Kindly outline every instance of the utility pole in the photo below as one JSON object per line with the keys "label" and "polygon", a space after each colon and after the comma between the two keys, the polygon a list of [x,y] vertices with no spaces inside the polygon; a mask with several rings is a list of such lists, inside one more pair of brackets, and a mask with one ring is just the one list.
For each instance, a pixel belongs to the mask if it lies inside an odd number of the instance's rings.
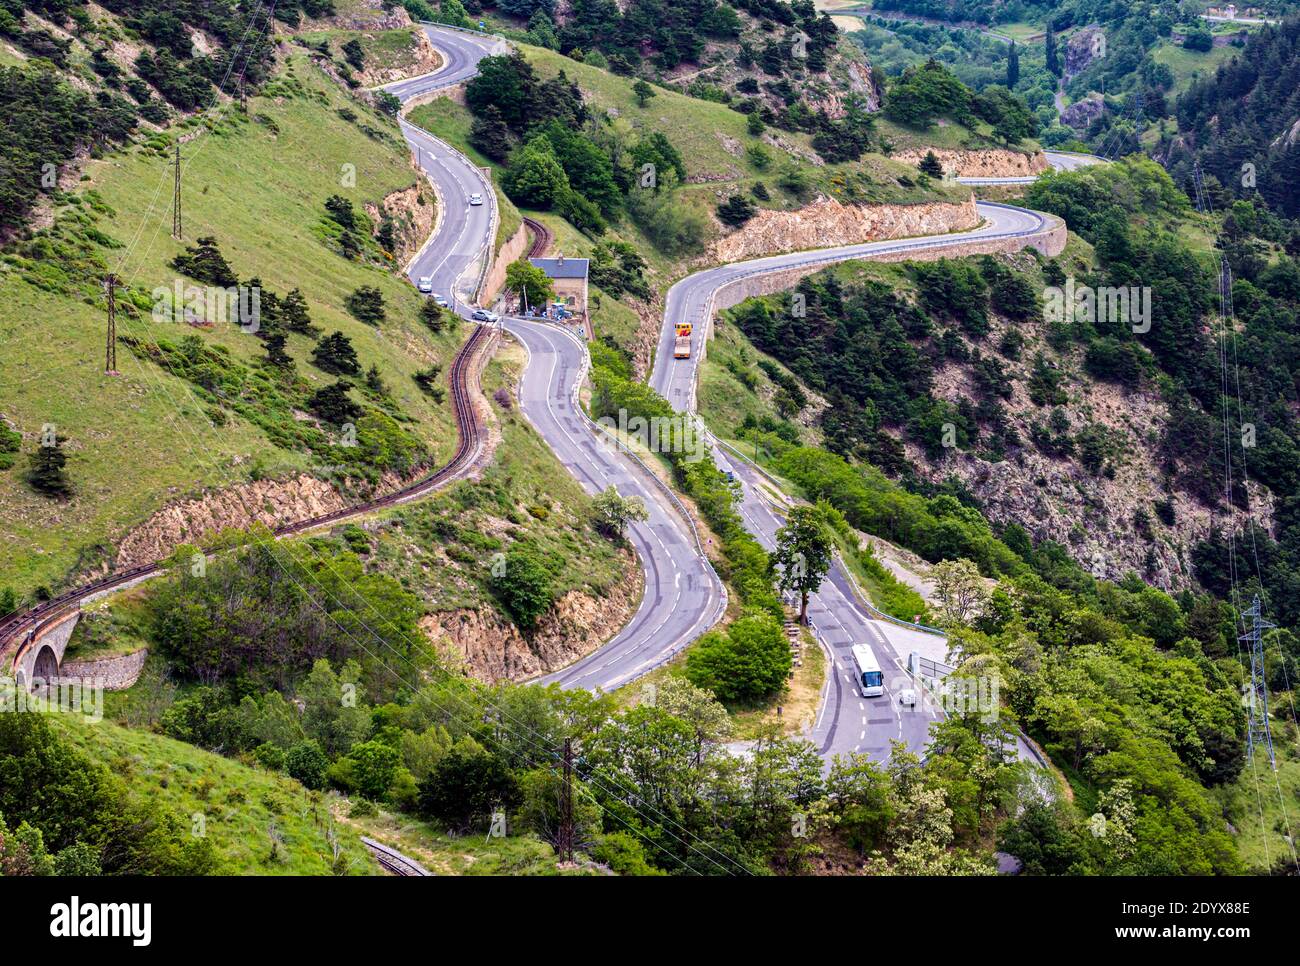
{"label": "utility pole", "polygon": [[115,349],[116,335],[115,312],[115,289],[118,279],[115,274],[111,273],[106,276],[107,300],[107,326],[106,341],[105,374],[112,376],[118,375],[116,368],[116,356]]}
{"label": "utility pole", "polygon": [[1242,614],[1250,629],[1238,639],[1250,644],[1250,664],[1251,676],[1250,691],[1246,697],[1248,722],[1248,738],[1247,757],[1252,758],[1258,748],[1266,749],[1270,766],[1277,770],[1268,716],[1262,632],[1277,626],[1262,619],[1260,598],[1255,594],[1251,607]]}
{"label": "utility pole", "polygon": [[563,777],[560,793],[560,822],[557,846],[561,861],[573,863],[574,831],[572,786],[573,766],[572,744],[571,739],[566,737],[564,741],[563,760]]}
{"label": "utility pole", "polygon": [[174,169],[173,228],[172,235],[178,241],[182,239],[181,191],[181,159],[180,144],[179,139],[175,146]]}

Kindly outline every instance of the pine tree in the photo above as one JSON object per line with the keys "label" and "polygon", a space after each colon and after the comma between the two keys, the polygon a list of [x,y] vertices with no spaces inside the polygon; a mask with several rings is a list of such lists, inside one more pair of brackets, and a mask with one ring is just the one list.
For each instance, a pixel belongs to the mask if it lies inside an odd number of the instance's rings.
{"label": "pine tree", "polygon": [[313,349],[313,362],[321,369],[329,373],[354,375],[360,372],[360,367],[355,350],[350,341],[342,332],[336,331],[330,335],[322,338]]}
{"label": "pine tree", "polygon": [[1018,49],[1014,41],[1012,41],[1009,48],[1007,67],[1007,88],[1013,90],[1018,82],[1020,74],[1019,59]]}
{"label": "pine tree", "polygon": [[445,311],[431,298],[423,302],[419,311],[419,318],[433,333],[441,333],[446,325],[447,317],[451,314]]}
{"label": "pine tree", "polygon": [[336,424],[353,421],[360,417],[362,410],[349,396],[350,387],[346,382],[338,381],[317,391],[308,399],[308,408],[323,420]]}
{"label": "pine tree", "polygon": [[238,279],[220,251],[215,237],[205,236],[198,239],[196,246],[187,246],[185,253],[176,256],[171,263],[172,267],[195,280],[212,285],[224,287],[232,287],[238,285]]}
{"label": "pine tree", "polygon": [[31,457],[31,468],[28,479],[33,488],[44,495],[60,499],[67,499],[72,493],[71,483],[65,471],[67,458],[61,447],[67,439],[59,434],[45,437]]}
{"label": "pine tree", "polygon": [[920,172],[934,178],[943,178],[943,171],[941,163],[933,151],[928,151],[918,166]]}
{"label": "pine tree", "polygon": [[305,334],[314,334],[315,328],[312,324],[307,303],[299,288],[294,288],[284,298],[279,307],[284,326],[289,331]]}
{"label": "pine tree", "polygon": [[505,120],[500,110],[494,105],[490,104],[483,107],[474,117],[469,136],[469,143],[491,159],[503,163],[507,161],[516,143],[516,139]]}
{"label": "pine tree", "polygon": [[264,343],[269,362],[277,368],[284,369],[294,368],[294,361],[285,350],[287,338],[283,333],[275,332],[265,338]]}
{"label": "pine tree", "polygon": [[1045,42],[1046,69],[1055,76],[1060,76],[1061,70],[1056,40],[1054,32],[1050,24],[1049,24],[1046,31]]}

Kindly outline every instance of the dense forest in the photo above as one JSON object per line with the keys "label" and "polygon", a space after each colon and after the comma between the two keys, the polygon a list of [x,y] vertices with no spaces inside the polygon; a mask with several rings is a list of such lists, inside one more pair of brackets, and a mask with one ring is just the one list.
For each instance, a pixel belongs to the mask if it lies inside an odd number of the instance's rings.
{"label": "dense forest", "polygon": [[1300,217],[1300,197],[1294,188],[1300,181],[1300,139],[1294,126],[1300,119],[1300,16],[1252,34],[1242,51],[1208,77],[1196,81],[1177,102],[1176,111],[1181,139],[1177,145],[1169,145],[1171,171],[1185,180],[1188,176],[1189,151],[1235,197],[1246,199],[1261,195],[1277,214],[1290,218]]}

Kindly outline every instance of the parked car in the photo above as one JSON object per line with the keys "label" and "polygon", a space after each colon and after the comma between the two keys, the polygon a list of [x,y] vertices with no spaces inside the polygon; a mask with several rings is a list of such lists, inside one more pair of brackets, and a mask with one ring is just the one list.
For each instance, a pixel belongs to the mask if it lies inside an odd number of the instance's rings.
{"label": "parked car", "polygon": [[482,321],[490,323],[496,323],[501,317],[497,314],[485,309],[476,309],[471,314],[472,319],[478,321]]}
{"label": "parked car", "polygon": [[430,295],[433,291],[433,280],[431,276],[421,276],[417,282],[417,290],[422,293]]}
{"label": "parked car", "polygon": [[432,297],[436,304],[444,308],[446,308],[450,305],[445,297],[436,293],[432,293]]}
{"label": "parked car", "polygon": [[481,193],[472,193],[469,198],[469,204],[472,206],[481,206],[483,203],[483,198]]}

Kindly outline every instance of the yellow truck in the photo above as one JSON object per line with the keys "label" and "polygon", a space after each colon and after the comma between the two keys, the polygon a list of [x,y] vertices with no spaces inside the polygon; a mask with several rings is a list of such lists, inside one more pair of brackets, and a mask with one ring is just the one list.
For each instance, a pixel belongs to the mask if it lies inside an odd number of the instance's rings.
{"label": "yellow truck", "polygon": [[674,359],[685,359],[690,357],[692,324],[688,322],[678,322],[675,327]]}

